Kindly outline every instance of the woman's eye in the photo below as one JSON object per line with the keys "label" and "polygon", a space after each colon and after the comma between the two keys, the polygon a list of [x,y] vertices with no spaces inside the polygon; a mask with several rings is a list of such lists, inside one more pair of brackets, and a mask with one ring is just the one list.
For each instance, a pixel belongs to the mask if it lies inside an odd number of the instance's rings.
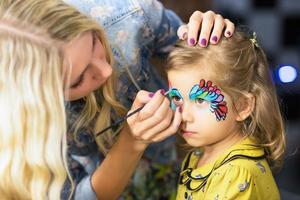
{"label": "woman's eye", "polygon": [[76,88],[80,87],[83,82],[84,77],[85,76],[81,75],[79,80],[77,81],[79,82],[77,82],[71,86],[72,89],[76,89]]}

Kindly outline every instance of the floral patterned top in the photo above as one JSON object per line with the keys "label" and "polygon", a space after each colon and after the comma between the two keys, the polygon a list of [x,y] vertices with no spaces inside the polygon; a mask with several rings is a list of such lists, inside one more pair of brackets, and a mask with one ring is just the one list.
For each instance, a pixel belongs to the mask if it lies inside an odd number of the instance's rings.
{"label": "floral patterned top", "polygon": [[[117,94],[118,98],[125,106],[129,108],[138,90],[143,89],[150,91],[155,91],[161,88],[167,89],[167,85],[158,74],[150,63],[151,56],[159,56],[164,58],[178,39],[176,32],[178,28],[182,23],[178,16],[171,11],[164,8],[162,4],[155,0],[63,0],[67,3],[74,6],[82,12],[96,20],[104,29],[112,49],[115,60],[115,66],[120,73],[118,89]],[[176,193],[177,175],[180,169],[180,164],[177,162],[174,138],[170,138],[160,143],[150,145],[146,151],[128,187],[120,199],[129,200],[143,200],[174,199]],[[77,136],[68,134],[68,154],[69,168],[75,182],[75,186],[74,199],[87,200],[96,199],[96,195],[91,186],[90,179],[93,172],[105,157],[97,150],[95,139],[91,131],[82,129]],[[75,102],[71,102],[67,109],[68,122],[69,126],[75,121],[83,107],[84,101],[80,100]],[[62,194],[62,199],[66,199],[69,192],[70,184],[67,182]],[[76,143],[74,137],[76,137]]]}
{"label": "floral patterned top", "polygon": [[196,200],[209,199],[214,200],[245,199],[249,200],[266,199],[279,200],[280,198],[278,189],[269,166],[264,156],[265,154],[263,148],[256,145],[254,141],[246,138],[226,151],[214,161],[198,168],[197,165],[199,159],[202,153],[199,149],[189,153],[183,162],[180,176],[177,196],[176,200]]}
{"label": "floral patterned top", "polygon": [[115,66],[121,74],[117,93],[121,102],[129,108],[138,90],[143,89],[154,91],[162,88],[167,89],[167,84],[162,79],[150,62],[151,56],[159,56],[164,58],[178,39],[176,32],[178,28],[182,23],[178,16],[170,10],[165,9],[161,3],[155,0],[67,0],[63,0],[67,3],[74,6],[83,13],[95,19],[104,29],[108,40],[113,52],[116,63]]}

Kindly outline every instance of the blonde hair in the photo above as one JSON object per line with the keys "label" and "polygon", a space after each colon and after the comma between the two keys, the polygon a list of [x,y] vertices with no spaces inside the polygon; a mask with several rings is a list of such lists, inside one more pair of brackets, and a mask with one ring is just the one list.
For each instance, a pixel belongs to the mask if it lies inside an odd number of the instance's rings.
{"label": "blonde hair", "polygon": [[285,148],[285,134],[283,121],[279,106],[274,84],[273,84],[265,54],[261,48],[252,40],[253,38],[241,30],[234,33],[232,37],[228,39],[223,37],[218,45],[210,45],[208,48],[194,47],[187,46],[186,42],[180,42],[170,54],[168,59],[167,70],[174,70],[195,65],[200,66],[199,63],[205,64],[205,69],[210,71],[214,81],[223,91],[227,93],[234,103],[235,107],[238,99],[250,93],[255,96],[255,108],[249,117],[245,120],[241,122],[241,132],[246,136],[254,137],[258,143],[265,149],[267,159],[271,167],[274,169],[280,166]]}
{"label": "blonde hair", "polygon": [[60,199],[61,190],[66,180],[67,175],[66,154],[66,120],[63,93],[63,86],[62,67],[63,59],[57,43],[39,29],[33,27],[26,23],[21,23],[7,16],[5,18],[0,15],[0,108],[1,112],[0,119],[0,199]]}
{"label": "blonde hair", "polygon": [[[113,58],[103,30],[100,27],[98,23],[81,13],[71,6],[66,4],[62,1],[58,0],[28,0],[24,1],[20,0],[16,0],[11,3],[11,0],[2,0],[7,2],[7,4],[14,4],[13,8],[9,8],[9,12],[13,15],[26,20],[48,31],[52,38],[62,41],[66,43],[71,42],[85,32],[90,31],[94,32],[99,38],[106,51],[107,60],[112,66],[113,62]],[[76,134],[83,128],[89,128],[94,130],[94,134],[111,124],[111,113],[112,109],[117,113],[115,114],[124,115],[125,113],[125,109],[116,99],[114,90],[116,78],[115,70],[113,70],[112,76],[95,92],[84,98],[86,102],[84,107],[79,117],[71,129],[73,131],[73,135],[76,141]],[[113,144],[115,134],[111,130],[96,138],[100,151],[105,154],[108,152],[108,148]],[[91,126],[95,121],[95,126],[91,128]]]}

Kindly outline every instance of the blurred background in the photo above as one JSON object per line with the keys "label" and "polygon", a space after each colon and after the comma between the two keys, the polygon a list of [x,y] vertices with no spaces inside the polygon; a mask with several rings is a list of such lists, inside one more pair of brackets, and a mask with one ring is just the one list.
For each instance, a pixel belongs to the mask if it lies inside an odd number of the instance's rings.
{"label": "blurred background", "polygon": [[[300,105],[300,13],[300,0],[175,0],[161,0],[165,7],[173,10],[182,18],[184,22],[188,22],[189,18],[193,11],[198,10],[204,12],[208,10],[212,10],[229,19],[237,25],[242,24],[248,26],[257,33],[258,41],[267,54],[270,65],[272,69],[273,78],[276,85],[280,100],[282,112],[286,120],[287,142],[287,151],[283,168],[279,173],[275,175],[281,194],[283,200],[300,200]],[[269,111],[272,112],[272,107]]]}

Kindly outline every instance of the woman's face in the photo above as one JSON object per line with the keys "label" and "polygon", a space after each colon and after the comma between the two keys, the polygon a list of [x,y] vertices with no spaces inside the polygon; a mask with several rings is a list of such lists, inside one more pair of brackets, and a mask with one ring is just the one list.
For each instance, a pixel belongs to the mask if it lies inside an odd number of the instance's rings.
{"label": "woman's face", "polygon": [[65,82],[64,96],[67,101],[72,101],[77,100],[88,95],[95,90],[105,83],[112,73],[112,67],[107,61],[104,47],[102,45],[98,37],[95,37],[91,31],[83,33],[80,37],[63,46],[65,61],[64,59]]}

